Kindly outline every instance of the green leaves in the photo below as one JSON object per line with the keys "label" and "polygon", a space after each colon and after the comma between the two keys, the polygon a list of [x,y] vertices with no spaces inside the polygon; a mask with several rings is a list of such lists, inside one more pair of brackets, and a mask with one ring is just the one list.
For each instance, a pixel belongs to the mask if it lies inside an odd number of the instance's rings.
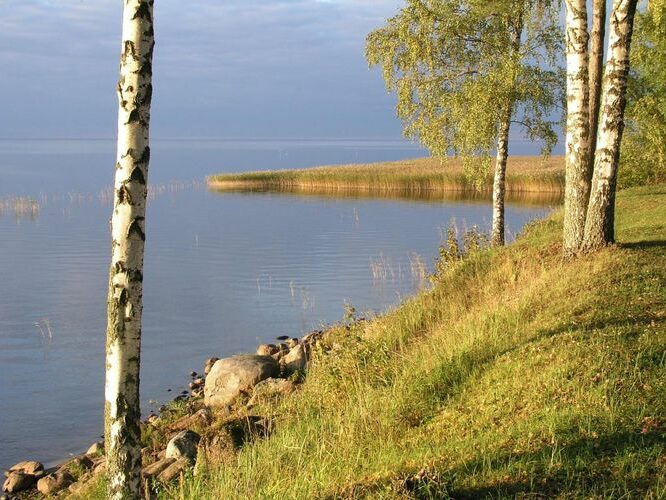
{"label": "green leaves", "polygon": [[530,138],[543,140],[547,152],[556,141],[554,116],[560,110],[564,84],[561,72],[553,69],[562,47],[562,35],[559,27],[555,1],[517,0],[502,2],[486,0],[408,0],[407,5],[382,27],[367,36],[366,57],[371,66],[381,66],[388,91],[397,93],[396,113],[403,122],[405,136],[418,140],[436,156],[442,157],[453,154],[469,157],[489,155],[496,143],[498,124],[508,106],[512,108],[514,117]]}

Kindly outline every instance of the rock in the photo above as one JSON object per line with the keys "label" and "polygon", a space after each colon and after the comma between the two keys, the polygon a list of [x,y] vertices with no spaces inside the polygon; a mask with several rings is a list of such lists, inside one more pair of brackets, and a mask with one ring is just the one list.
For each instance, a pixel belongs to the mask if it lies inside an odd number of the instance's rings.
{"label": "rock", "polygon": [[256,354],[262,356],[271,356],[279,352],[279,347],[273,344],[260,344],[257,349]]}
{"label": "rock", "polygon": [[257,384],[253,390],[252,396],[248,403],[248,406],[253,406],[263,401],[267,401],[283,395],[292,393],[295,389],[295,385],[292,381],[285,379],[269,378]]}
{"label": "rock", "polygon": [[104,442],[102,441],[98,441],[100,442],[93,443],[88,449],[85,454],[88,456],[96,456],[103,455],[105,450],[104,449]]}
{"label": "rock", "polygon": [[147,466],[142,470],[142,476],[147,479],[153,477],[157,476],[162,473],[165,469],[175,462],[176,462],[176,458],[164,458]]}
{"label": "rock", "polygon": [[50,474],[40,479],[37,483],[37,488],[39,492],[46,496],[54,494],[66,488],[74,482],[74,477],[66,471],[59,471],[53,474]]}
{"label": "rock", "polygon": [[[16,464],[11,467],[8,472],[23,472],[23,473],[40,477],[44,475],[44,467],[42,463],[35,461],[29,460],[31,461],[23,461]],[[5,475],[8,476],[7,472]]]}
{"label": "rock", "polygon": [[195,389],[204,386],[205,382],[204,378],[198,377],[200,378],[195,378],[189,385],[190,389]]}
{"label": "rock", "polygon": [[186,430],[179,433],[172,437],[167,446],[166,451],[166,457],[175,459],[177,460],[183,458],[193,462],[196,460],[197,449],[200,438],[198,434],[192,431]]}
{"label": "rock", "polygon": [[215,363],[220,359],[215,357],[214,357],[206,360],[204,364],[204,375],[207,376]]}
{"label": "rock", "polygon": [[287,353],[282,359],[282,363],[285,367],[285,371],[292,373],[298,371],[304,371],[307,367],[307,355],[305,347],[301,344],[298,344]]}
{"label": "rock", "polygon": [[8,493],[14,493],[26,490],[32,487],[38,479],[37,476],[19,471],[10,471],[3,485],[3,490]]}
{"label": "rock", "polygon": [[219,407],[229,405],[243,392],[247,391],[259,382],[267,378],[279,376],[280,369],[276,360],[269,356],[249,355],[240,355],[218,360],[215,364],[206,378],[204,389],[204,401],[207,406]]}
{"label": "rock", "polygon": [[181,458],[172,463],[161,472],[158,476],[158,480],[164,482],[168,482],[176,478],[182,473],[190,467],[190,463],[186,458]]}
{"label": "rock", "polygon": [[212,422],[212,416],[209,408],[204,408],[191,415],[186,415],[172,423],[167,427],[168,431],[172,432],[186,430],[195,427],[206,427]]}
{"label": "rock", "polygon": [[68,471],[76,475],[80,472],[87,471],[93,467],[93,461],[88,456],[84,455],[80,455],[75,457],[68,461],[63,464],[59,470]]}
{"label": "rock", "polygon": [[[201,440],[199,444],[198,452],[198,456],[205,458],[200,462],[203,464],[234,464],[237,460],[237,447],[231,434],[228,430],[223,429],[213,435]],[[196,465],[199,466],[199,459]]]}
{"label": "rock", "polygon": [[196,371],[191,371],[190,373],[190,377],[192,378],[196,378],[198,374],[197,373]]}
{"label": "rock", "polygon": [[299,340],[296,338],[291,338],[285,341],[285,343],[289,349],[293,349],[295,346],[299,344]]}

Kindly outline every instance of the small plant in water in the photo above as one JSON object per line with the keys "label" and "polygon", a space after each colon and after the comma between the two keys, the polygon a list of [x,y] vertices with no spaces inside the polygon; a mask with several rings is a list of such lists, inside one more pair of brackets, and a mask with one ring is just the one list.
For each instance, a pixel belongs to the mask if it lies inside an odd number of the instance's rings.
{"label": "small plant in water", "polygon": [[459,238],[459,232],[455,223],[456,222],[452,222],[446,232],[445,240],[440,246],[439,251],[439,255],[435,263],[435,271],[431,279],[434,284],[438,281],[456,264],[461,261],[466,257],[484,249],[489,246],[489,236],[475,225],[468,229]]}

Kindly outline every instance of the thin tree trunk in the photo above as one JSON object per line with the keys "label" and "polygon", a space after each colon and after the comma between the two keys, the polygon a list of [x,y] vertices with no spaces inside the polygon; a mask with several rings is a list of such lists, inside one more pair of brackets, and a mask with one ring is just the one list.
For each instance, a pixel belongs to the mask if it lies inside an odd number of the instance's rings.
{"label": "thin tree trunk", "polygon": [[603,72],[605,27],[606,21],[606,0],[594,0],[593,5],[593,16],[591,36],[589,68],[589,89],[590,125],[589,129],[590,139],[590,150],[588,165],[587,177],[591,182],[594,164],[594,152],[596,151],[597,135],[601,97]]}
{"label": "thin tree trunk", "polygon": [[508,148],[510,127],[511,107],[510,107],[499,125],[498,132],[498,138],[495,169],[493,183],[493,210],[491,240],[492,246],[502,246],[505,242],[505,179],[508,155]]}
{"label": "thin tree trunk", "polygon": [[153,24],[153,0],[124,0],[119,82],[117,87],[119,102],[117,155],[114,189],[114,204],[111,221],[112,249],[107,310],[106,373],[105,396],[105,439],[108,483],[107,499],[141,498],[141,479],[139,377],[142,304],[143,262],[145,235],[145,215],[149,158],[149,127],[152,90],[152,55],[154,43]]}
{"label": "thin tree trunk", "polygon": [[565,208],[563,234],[563,245],[564,255],[569,257],[579,252],[584,235],[585,219],[589,196],[590,182],[586,175],[588,170],[590,133],[589,106],[588,53],[587,11],[586,0],[566,0],[566,50],[567,72],[567,112],[566,135],[566,163]]}
{"label": "thin tree trunk", "polygon": [[610,19],[609,42],[609,56],[605,72],[604,90],[601,107],[602,113],[600,124],[598,144],[595,156],[594,174],[585,230],[583,249],[588,252],[614,242],[614,218],[616,186],[622,136],[624,125],[624,111],[626,103],[627,80],[630,67],[630,50],[637,0],[615,0]]}
{"label": "thin tree trunk", "polygon": [[[514,104],[512,88],[506,102],[506,106],[502,113],[498,128],[497,148],[493,186],[493,211],[491,237],[491,246],[503,246],[505,242],[505,199],[506,187],[505,182],[508,157],[510,127]],[[523,14],[521,10],[508,24],[508,28],[511,34],[511,54],[513,58],[520,58],[521,39],[523,28]],[[512,79],[512,87],[516,85],[517,76],[514,72]]]}

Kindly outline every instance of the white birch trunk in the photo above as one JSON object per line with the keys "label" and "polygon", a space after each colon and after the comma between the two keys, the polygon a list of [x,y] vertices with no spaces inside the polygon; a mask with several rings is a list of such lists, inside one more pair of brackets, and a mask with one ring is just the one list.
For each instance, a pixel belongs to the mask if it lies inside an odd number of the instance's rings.
{"label": "white birch trunk", "polygon": [[[491,236],[491,246],[503,246],[505,242],[505,199],[506,187],[505,182],[508,157],[509,134],[514,105],[513,90],[511,87],[498,127],[498,132],[495,170],[493,180],[493,210]],[[511,34],[511,43],[510,47],[512,58],[520,58],[521,40],[523,29],[523,13],[519,12],[513,21],[508,23],[508,28]],[[516,85],[517,77],[514,67],[512,78],[512,87]]]}
{"label": "white birch trunk", "polygon": [[590,185],[587,175],[589,158],[589,98],[587,13],[586,0],[566,0],[566,50],[567,72],[567,112],[566,135],[566,177],[564,209],[563,248],[565,256],[569,257],[579,252],[583,240],[585,221]]}
{"label": "white birch trunk", "polygon": [[145,236],[145,213],[147,193],[147,178],[150,153],[149,144],[149,127],[152,90],[152,55],[154,43],[153,24],[153,0],[124,0],[119,83],[117,87],[119,102],[117,155],[114,189],[114,204],[111,221],[112,249],[107,310],[106,373],[105,396],[105,439],[108,483],[107,498],[112,499],[141,498],[141,479],[139,379],[142,303],[143,260]]}
{"label": "white birch trunk", "polygon": [[508,147],[510,127],[511,110],[510,109],[499,125],[495,169],[493,181],[493,209],[491,239],[492,246],[502,246],[505,242],[505,193],[506,189],[505,184],[506,169],[508,157]]}
{"label": "white birch trunk", "polygon": [[591,182],[594,164],[594,153],[596,149],[598,124],[601,98],[602,86],[604,51],[605,28],[606,20],[606,0],[594,0],[593,5],[593,16],[590,49],[589,72],[589,91],[590,125],[589,129],[590,139],[590,144],[587,177]]}
{"label": "white birch trunk", "polygon": [[627,80],[630,66],[630,50],[637,0],[615,0],[610,18],[608,59],[605,71],[598,142],[595,157],[594,170],[585,230],[583,249],[588,252],[614,242],[614,213],[616,185],[622,135],[624,127],[624,111],[626,103]]}

